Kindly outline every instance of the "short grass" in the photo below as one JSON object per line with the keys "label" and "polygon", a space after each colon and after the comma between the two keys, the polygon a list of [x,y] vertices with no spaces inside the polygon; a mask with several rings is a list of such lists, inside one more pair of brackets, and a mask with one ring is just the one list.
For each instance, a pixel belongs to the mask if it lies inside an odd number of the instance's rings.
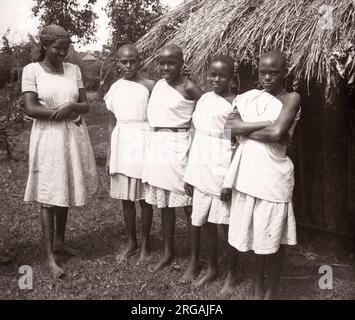
{"label": "short grass", "polygon": [[[86,117],[92,143],[94,147],[101,183],[100,192],[84,207],[71,209],[67,229],[68,243],[82,252],[80,257],[61,259],[61,263],[68,275],[63,279],[55,281],[49,275],[45,264],[38,204],[23,203],[23,197],[27,176],[27,163],[30,126],[26,126],[14,141],[16,161],[8,162],[4,153],[0,153],[0,248],[13,257],[13,264],[0,267],[0,299],[132,299],[136,300],[147,299],[172,299],[176,300],[205,299],[251,299],[252,283],[250,271],[252,267],[252,255],[242,255],[239,267],[240,280],[232,296],[227,298],[218,295],[223,285],[224,261],[221,253],[220,264],[220,276],[216,282],[207,288],[193,290],[190,285],[179,285],[179,280],[188,263],[189,252],[186,231],[186,223],[182,212],[178,211],[176,234],[177,257],[171,267],[154,275],[148,271],[148,264],[137,266],[138,256],[134,256],[127,264],[117,265],[115,257],[124,247],[126,242],[120,201],[113,201],[108,195],[109,181],[104,172],[106,141],[106,130],[107,114],[103,104],[94,93],[90,93],[91,111]],[[287,257],[281,282],[281,295],[283,299],[354,299],[355,288],[354,267],[348,262],[340,264],[330,258],[322,259],[304,253],[301,246],[287,251]],[[158,260],[162,247],[162,238],[159,212],[155,210],[152,231],[152,256],[151,263]],[[322,264],[334,264],[334,281],[332,290],[321,290],[318,285],[319,276],[317,267]],[[18,269],[22,265],[30,265],[33,269],[33,290],[20,290],[18,284],[20,276]],[[202,266],[205,267],[205,253],[202,249]],[[138,234],[140,230],[140,219],[138,214],[137,222]],[[223,245],[222,240],[220,246],[222,251]]]}

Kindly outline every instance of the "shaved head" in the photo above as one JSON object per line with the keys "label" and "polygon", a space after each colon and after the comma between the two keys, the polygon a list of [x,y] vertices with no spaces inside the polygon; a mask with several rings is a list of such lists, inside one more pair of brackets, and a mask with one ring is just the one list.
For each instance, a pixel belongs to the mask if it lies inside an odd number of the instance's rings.
{"label": "shaved head", "polygon": [[233,75],[234,69],[234,60],[228,55],[214,55],[211,60],[211,64],[216,62],[220,62],[225,64]]}
{"label": "shaved head", "polygon": [[287,69],[287,63],[286,54],[278,50],[271,50],[273,51],[269,51],[263,54],[260,59],[260,63],[267,60],[279,65],[283,70]]}
{"label": "shaved head", "polygon": [[124,55],[137,56],[135,57],[139,58],[139,53],[137,49],[134,45],[128,44],[124,44],[126,45],[123,45],[119,48],[117,53],[119,57],[122,57]]}
{"label": "shaved head", "polygon": [[161,57],[163,55],[169,55],[173,57],[178,60],[182,61],[184,60],[183,55],[183,49],[175,44],[170,44],[165,46],[161,49],[160,53]]}
{"label": "shaved head", "polygon": [[258,72],[259,80],[260,85],[268,92],[274,94],[278,92],[283,89],[285,79],[287,75],[287,70],[286,55],[280,51],[274,50],[276,51],[269,51],[263,54],[260,59],[259,64]]}

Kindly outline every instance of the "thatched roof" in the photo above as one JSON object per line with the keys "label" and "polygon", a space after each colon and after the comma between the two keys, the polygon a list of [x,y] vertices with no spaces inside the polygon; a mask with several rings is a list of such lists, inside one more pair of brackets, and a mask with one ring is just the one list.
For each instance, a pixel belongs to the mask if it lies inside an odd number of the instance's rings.
{"label": "thatched roof", "polygon": [[308,81],[312,79],[325,82],[330,86],[332,70],[336,70],[336,66],[330,62],[333,55],[339,53],[341,57],[346,58],[348,48],[355,43],[355,0],[349,0],[281,0],[270,1],[266,0],[190,0],[165,14],[150,31],[137,42],[138,49],[147,57],[144,62],[147,69],[155,68],[155,59],[160,48],[169,43],[175,43],[183,47],[185,55],[185,61],[192,74],[198,79],[203,81],[211,55],[218,53],[229,53],[239,62],[246,61],[256,67],[260,54],[268,50],[277,48],[287,53],[290,69],[298,78]]}
{"label": "thatched roof", "polygon": [[89,54],[85,55],[82,59],[82,61],[89,62],[96,61],[96,59],[93,55]]}

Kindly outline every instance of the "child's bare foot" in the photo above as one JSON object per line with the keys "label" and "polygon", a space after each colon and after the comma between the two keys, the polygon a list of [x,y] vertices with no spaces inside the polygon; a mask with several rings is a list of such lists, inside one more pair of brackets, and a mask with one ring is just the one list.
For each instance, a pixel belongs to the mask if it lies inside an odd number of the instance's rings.
{"label": "child's bare foot", "polygon": [[49,258],[48,265],[51,272],[54,278],[56,279],[61,277],[64,276],[65,273],[63,269],[58,266],[54,258]]}
{"label": "child's bare foot", "polygon": [[254,288],[254,293],[253,300],[263,300],[264,298],[265,292],[263,284],[255,283]]}
{"label": "child's bare foot", "polygon": [[199,279],[198,279],[192,283],[192,288],[195,289],[211,284],[217,277],[217,271],[212,269],[208,269],[205,275]]}
{"label": "child's bare foot", "polygon": [[193,280],[198,276],[199,268],[199,264],[197,263],[190,263],[187,269],[183,275],[180,279],[179,282],[183,284],[189,283]]}
{"label": "child's bare foot", "polygon": [[236,279],[237,280],[235,276],[229,273],[228,273],[224,283],[223,287],[220,292],[220,295],[225,296],[223,297],[229,296],[233,294],[236,283]]}
{"label": "child's bare foot", "polygon": [[116,260],[118,263],[119,264],[120,264],[126,261],[131,257],[137,253],[138,246],[128,246],[126,250],[122,253],[118,255],[117,254]]}
{"label": "child's bare foot", "polygon": [[73,256],[79,256],[80,254],[81,253],[77,250],[69,247],[64,244],[57,244],[56,243],[54,252],[59,253],[61,253]]}
{"label": "child's bare foot", "polygon": [[173,255],[164,255],[159,262],[149,268],[149,271],[153,273],[157,272],[164,269],[165,268],[170,265],[173,259]]}
{"label": "child's bare foot", "polygon": [[147,263],[145,262],[149,262],[151,257],[150,254],[150,250],[146,248],[142,247],[141,250],[140,256],[137,262],[137,265],[141,265]]}
{"label": "child's bare foot", "polygon": [[276,288],[267,288],[267,289],[264,296],[264,300],[278,300],[279,298],[278,289]]}
{"label": "child's bare foot", "polygon": [[0,256],[0,265],[7,265],[11,263],[12,261],[12,259],[8,257],[2,256]]}

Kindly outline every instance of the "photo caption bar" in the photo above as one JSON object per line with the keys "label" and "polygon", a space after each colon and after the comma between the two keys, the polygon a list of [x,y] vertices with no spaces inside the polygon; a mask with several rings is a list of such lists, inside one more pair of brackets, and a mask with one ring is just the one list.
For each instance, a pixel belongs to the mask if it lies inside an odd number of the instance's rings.
{"label": "photo caption bar", "polygon": [[132,319],[138,318],[138,316],[146,316],[153,317],[161,319],[171,319],[172,316],[176,318],[180,316],[183,317],[193,316],[194,318],[197,316],[204,317],[206,318],[211,316],[215,319],[223,319],[220,317],[216,318],[215,316],[223,316],[224,313],[221,304],[215,303],[198,303],[194,302],[188,303],[189,302],[177,303],[171,302],[167,303],[163,302],[158,305],[149,303],[142,303],[142,302],[132,306],[130,311],[130,315],[134,317],[130,318]]}

